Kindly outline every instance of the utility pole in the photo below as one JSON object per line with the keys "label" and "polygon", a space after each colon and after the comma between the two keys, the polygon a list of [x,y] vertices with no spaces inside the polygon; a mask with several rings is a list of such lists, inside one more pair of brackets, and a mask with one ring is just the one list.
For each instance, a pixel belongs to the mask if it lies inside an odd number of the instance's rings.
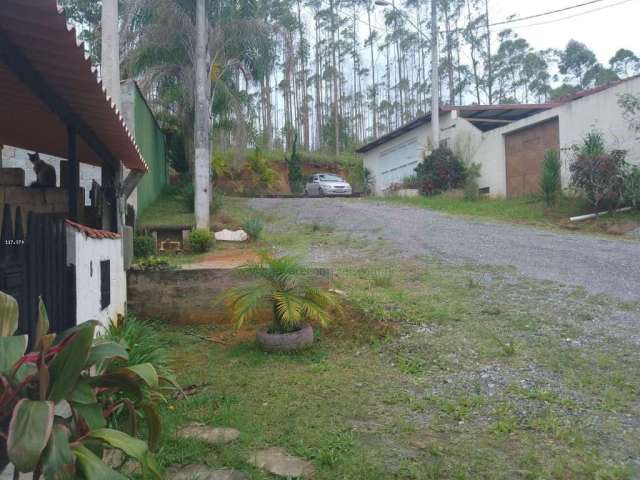
{"label": "utility pole", "polygon": [[439,105],[439,69],[438,64],[439,60],[438,37],[437,10],[437,0],[431,0],[431,21],[432,75],[432,95],[431,114],[432,140],[433,150],[439,148],[440,138]]}
{"label": "utility pole", "polygon": [[120,110],[120,70],[119,47],[118,16],[118,0],[103,0],[102,4],[101,61],[101,78],[103,84],[116,107]]}

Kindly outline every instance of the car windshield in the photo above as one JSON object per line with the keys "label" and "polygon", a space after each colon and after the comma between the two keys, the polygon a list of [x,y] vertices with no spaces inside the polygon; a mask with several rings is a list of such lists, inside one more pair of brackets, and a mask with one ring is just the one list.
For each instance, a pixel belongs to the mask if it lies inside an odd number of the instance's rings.
{"label": "car windshield", "polygon": [[323,174],[318,176],[321,181],[342,182],[344,181],[344,180],[338,176],[334,175],[326,174]]}

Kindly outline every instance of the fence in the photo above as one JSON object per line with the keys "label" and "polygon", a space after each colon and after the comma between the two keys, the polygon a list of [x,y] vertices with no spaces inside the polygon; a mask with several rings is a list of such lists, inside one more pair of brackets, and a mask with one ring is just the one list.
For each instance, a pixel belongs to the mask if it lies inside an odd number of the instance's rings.
{"label": "fence", "polygon": [[23,218],[20,207],[15,207],[15,222],[12,218],[12,207],[5,203],[0,234],[0,290],[13,296],[17,299],[20,311],[18,333],[29,335],[30,339],[34,338],[38,315],[38,299],[42,298],[47,308],[51,332],[60,332],[76,325],[76,301],[75,266],[67,266],[66,225],[63,217],[53,215],[29,213],[27,219],[27,228],[23,228]]}

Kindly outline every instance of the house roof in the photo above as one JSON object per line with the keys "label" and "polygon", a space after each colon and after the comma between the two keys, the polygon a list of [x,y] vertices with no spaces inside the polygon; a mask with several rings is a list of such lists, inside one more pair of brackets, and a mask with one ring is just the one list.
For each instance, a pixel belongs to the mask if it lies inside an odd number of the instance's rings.
{"label": "house roof", "polygon": [[120,162],[131,170],[144,171],[149,170],[141,153],[118,110],[107,95],[94,67],[85,53],[84,45],[77,41],[75,30],[67,25],[66,19],[56,0],[1,0],[0,10],[0,143],[64,158],[68,157],[67,138],[67,124],[73,124],[78,134],[78,157],[81,162],[101,166],[105,161]]}
{"label": "house roof", "polygon": [[65,221],[67,225],[84,234],[91,238],[98,239],[117,239],[121,238],[121,235],[113,232],[102,230],[95,229],[82,224],[77,223],[67,219]]}
{"label": "house roof", "polygon": [[[441,112],[457,111],[461,117],[469,121],[482,131],[488,131],[553,108],[601,92],[618,85],[630,81],[640,79],[640,74],[628,78],[610,82],[604,85],[581,91],[564,97],[558,98],[551,102],[538,104],[507,104],[487,105],[441,106]],[[365,153],[424,124],[429,123],[431,119],[430,113],[414,120],[356,150],[357,153]]]}

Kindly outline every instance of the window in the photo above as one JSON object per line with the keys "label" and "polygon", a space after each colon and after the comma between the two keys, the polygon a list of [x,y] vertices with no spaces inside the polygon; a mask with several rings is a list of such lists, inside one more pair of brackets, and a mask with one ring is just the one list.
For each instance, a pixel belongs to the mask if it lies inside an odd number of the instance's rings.
{"label": "window", "polygon": [[490,187],[479,188],[479,193],[482,195],[486,195],[490,194]]}
{"label": "window", "polygon": [[110,264],[110,260],[105,260],[100,262],[100,272],[101,284],[100,288],[101,296],[101,309],[103,310],[109,306],[111,302],[110,294],[111,292]]}

